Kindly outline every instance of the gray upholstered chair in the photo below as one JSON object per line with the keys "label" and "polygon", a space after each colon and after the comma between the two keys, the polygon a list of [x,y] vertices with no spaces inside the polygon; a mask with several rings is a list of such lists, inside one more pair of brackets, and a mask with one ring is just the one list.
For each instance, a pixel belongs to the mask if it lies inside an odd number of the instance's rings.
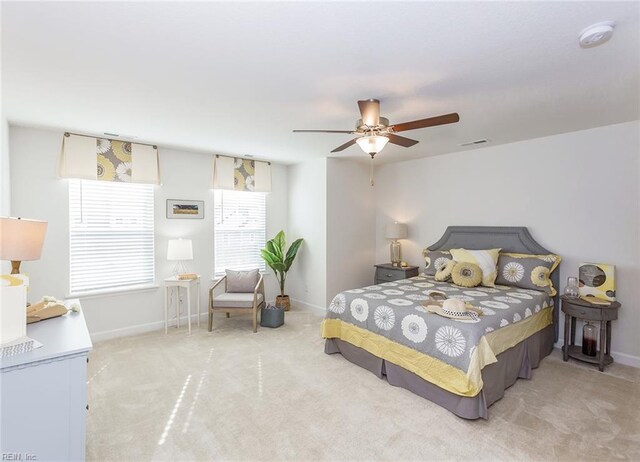
{"label": "gray upholstered chair", "polygon": [[[258,269],[249,271],[238,271],[226,270],[226,275],[217,281],[211,288],[209,292],[209,316],[208,331],[211,332],[213,325],[213,315],[214,311],[225,312],[228,318],[231,312],[251,312],[253,321],[253,333],[257,332],[257,320],[258,312],[265,302],[264,285],[263,278]],[[224,292],[217,295],[213,292],[224,280]]]}

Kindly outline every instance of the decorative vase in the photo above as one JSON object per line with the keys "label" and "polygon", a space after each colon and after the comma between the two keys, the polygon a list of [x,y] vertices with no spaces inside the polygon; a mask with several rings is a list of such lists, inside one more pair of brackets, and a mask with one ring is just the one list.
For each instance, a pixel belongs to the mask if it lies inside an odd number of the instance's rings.
{"label": "decorative vase", "polygon": [[587,322],[583,327],[582,353],[588,356],[596,356],[597,352],[597,328],[591,322]]}
{"label": "decorative vase", "polygon": [[579,292],[578,279],[575,277],[568,277],[567,282],[567,286],[565,287],[564,294],[569,297],[576,298],[579,296]]}
{"label": "decorative vase", "polygon": [[285,311],[289,311],[290,309],[290,299],[288,295],[277,295],[275,305],[285,310]]}

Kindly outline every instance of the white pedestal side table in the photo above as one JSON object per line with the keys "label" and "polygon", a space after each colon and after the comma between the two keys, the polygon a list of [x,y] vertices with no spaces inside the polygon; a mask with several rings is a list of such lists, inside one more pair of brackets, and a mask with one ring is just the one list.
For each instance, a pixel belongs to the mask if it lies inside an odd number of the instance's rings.
{"label": "white pedestal side table", "polygon": [[168,300],[169,296],[168,293],[170,288],[177,287],[178,291],[178,295],[176,298],[176,319],[177,327],[180,328],[180,288],[186,288],[187,304],[187,314],[188,332],[191,333],[191,290],[193,286],[195,286],[196,296],[197,326],[200,327],[200,276],[198,276],[194,279],[184,280],[180,280],[175,276],[164,279],[164,304],[165,326],[165,333],[168,332]]}

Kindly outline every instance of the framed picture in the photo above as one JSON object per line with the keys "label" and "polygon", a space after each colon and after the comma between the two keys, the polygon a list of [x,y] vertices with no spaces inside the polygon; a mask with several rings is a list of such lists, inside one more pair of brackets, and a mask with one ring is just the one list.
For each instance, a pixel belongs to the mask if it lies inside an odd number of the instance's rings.
{"label": "framed picture", "polygon": [[167,211],[166,209],[167,218],[172,219],[180,218],[185,219],[204,219],[204,201],[192,200],[167,199]]}
{"label": "framed picture", "polygon": [[579,293],[581,296],[594,297],[610,301],[615,301],[616,297],[615,272],[615,265],[596,263],[582,263],[579,267]]}

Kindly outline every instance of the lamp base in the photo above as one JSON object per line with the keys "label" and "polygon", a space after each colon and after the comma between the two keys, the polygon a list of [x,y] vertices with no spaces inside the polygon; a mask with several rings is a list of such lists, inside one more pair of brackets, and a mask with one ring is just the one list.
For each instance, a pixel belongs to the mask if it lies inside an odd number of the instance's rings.
{"label": "lamp base", "polygon": [[20,272],[20,267],[21,261],[13,261],[12,259],[11,264],[11,268],[12,266],[11,273],[12,274],[19,274]]}
{"label": "lamp base", "polygon": [[179,260],[181,261],[177,261],[174,267],[173,272],[173,276],[178,277],[178,275],[188,273],[188,270],[184,262],[185,261]]}
{"label": "lamp base", "polygon": [[390,258],[392,265],[397,266],[399,266],[401,262],[401,246],[398,240],[395,240],[391,242],[390,247]]}

